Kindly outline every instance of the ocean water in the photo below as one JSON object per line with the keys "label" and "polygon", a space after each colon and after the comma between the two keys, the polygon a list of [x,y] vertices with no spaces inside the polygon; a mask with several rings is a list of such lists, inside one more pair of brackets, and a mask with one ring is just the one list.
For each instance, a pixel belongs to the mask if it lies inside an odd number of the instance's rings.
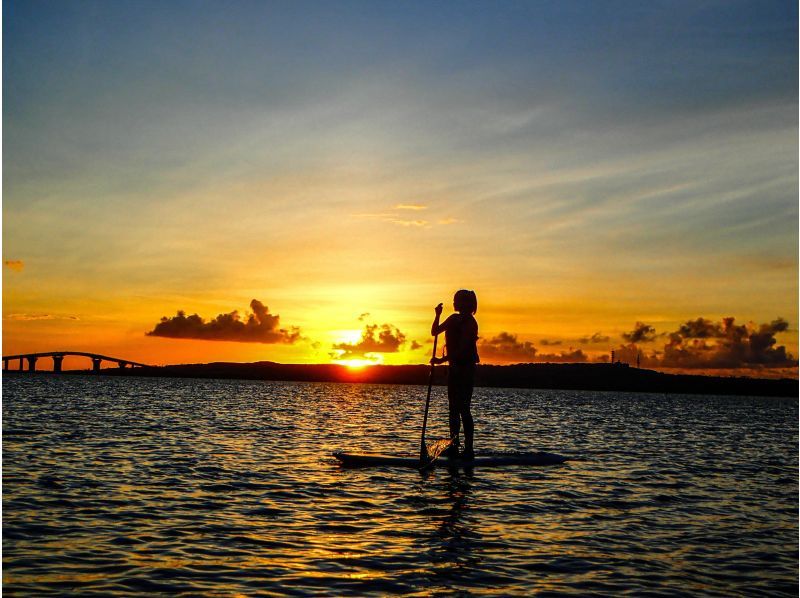
{"label": "ocean water", "polygon": [[[475,393],[476,453],[548,450],[581,458],[560,466],[430,471],[340,468],[329,454],[336,449],[417,454],[425,394],[424,387],[171,379],[6,375],[3,379],[3,590],[9,595],[131,596],[137,595],[248,596],[320,595],[515,596],[605,595],[796,596],[798,587],[798,403],[796,399],[684,396],[478,388]],[[447,434],[444,389],[436,388],[432,399],[431,438]]]}

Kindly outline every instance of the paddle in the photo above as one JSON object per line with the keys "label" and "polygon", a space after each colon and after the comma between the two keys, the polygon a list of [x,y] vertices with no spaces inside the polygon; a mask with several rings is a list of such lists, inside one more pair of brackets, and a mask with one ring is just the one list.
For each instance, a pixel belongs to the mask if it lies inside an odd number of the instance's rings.
{"label": "paddle", "polygon": [[[420,453],[420,467],[426,466],[426,460],[428,460],[428,453],[425,441],[425,437],[430,401],[435,365],[431,363],[425,408],[421,438]],[[433,353],[433,358],[436,357],[438,334],[434,336]]]}

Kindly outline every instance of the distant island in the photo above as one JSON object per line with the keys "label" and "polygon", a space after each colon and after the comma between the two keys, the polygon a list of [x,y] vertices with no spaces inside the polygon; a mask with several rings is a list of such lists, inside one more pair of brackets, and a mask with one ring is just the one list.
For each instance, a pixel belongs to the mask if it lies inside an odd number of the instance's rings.
{"label": "distant island", "polygon": [[[737,395],[789,397],[798,397],[798,379],[761,379],[745,377],[723,377],[664,373],[646,369],[630,367],[626,364],[566,364],[536,363],[511,365],[478,365],[476,375],[476,387],[489,387],[642,392],[655,393]],[[235,363],[225,362],[125,368],[107,368],[95,373],[102,375],[124,376],[209,378],[315,382],[336,382],[390,384],[427,384],[430,370],[428,365],[376,365],[355,369],[335,364],[284,364],[265,361],[252,363]],[[438,385],[446,383],[446,367],[437,367],[434,382]],[[73,370],[63,374],[87,372]]]}

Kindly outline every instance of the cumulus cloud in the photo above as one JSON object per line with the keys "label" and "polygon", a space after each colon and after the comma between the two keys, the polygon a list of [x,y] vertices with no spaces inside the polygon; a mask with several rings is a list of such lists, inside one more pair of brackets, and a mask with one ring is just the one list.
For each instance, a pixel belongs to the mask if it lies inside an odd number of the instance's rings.
{"label": "cumulus cloud", "polygon": [[423,345],[419,343],[415,340],[413,340],[410,347],[410,350],[417,350],[423,347]]}
{"label": "cumulus cloud", "polygon": [[361,314],[360,314],[358,318],[357,317],[358,321],[363,321],[370,316],[370,313],[369,312],[365,312]]}
{"label": "cumulus cloud", "polygon": [[[678,329],[677,334],[684,338],[712,338],[721,336],[722,332],[722,327],[720,323],[716,323],[700,317],[694,320],[689,320]],[[731,324],[734,318],[730,318]]]}
{"label": "cumulus cloud", "polygon": [[557,346],[562,344],[562,341],[558,340],[540,339],[540,343],[545,346]]}
{"label": "cumulus cloud", "polygon": [[642,322],[636,322],[633,331],[621,334],[623,338],[630,343],[647,342],[651,342],[655,340],[656,334],[655,328]]}
{"label": "cumulus cloud", "polygon": [[288,330],[279,327],[279,316],[270,314],[268,308],[258,300],[254,299],[249,303],[253,313],[242,318],[237,311],[219,315],[214,319],[206,321],[197,314],[186,316],[185,311],[178,311],[176,316],[171,318],[163,317],[153,330],[145,334],[149,336],[216,341],[250,342],[271,344],[280,343],[291,344],[301,339],[299,327],[292,327]]}
{"label": "cumulus cloud", "polygon": [[[589,360],[588,356],[583,351],[570,348],[557,353],[541,353],[530,341],[519,341],[517,335],[507,332],[503,332],[490,339],[480,341],[478,347],[479,354],[482,361],[496,361],[508,363],[533,362],[565,363],[584,362]],[[559,344],[555,342],[550,344]]]}
{"label": "cumulus cloud", "polygon": [[692,369],[742,369],[783,368],[797,366],[797,359],[787,351],[785,346],[778,346],[776,335],[789,329],[788,321],[780,317],[767,324],[736,324],[734,317],[727,317],[717,322],[700,317],[686,322],[667,335],[668,341],[660,351],[643,349],[633,342],[616,348],[616,357],[623,362],[635,363],[638,355],[642,366],[652,367]]}
{"label": "cumulus cloud", "polygon": [[[732,316],[715,321],[700,317],[685,321],[672,332],[658,334],[653,326],[638,321],[631,332],[623,334],[624,343],[614,348],[614,359],[625,363],[636,364],[637,360],[642,367],[672,369],[744,371],[751,373],[760,370],[778,371],[798,367],[798,359],[779,344],[776,335],[788,331],[789,323],[781,317],[764,324],[738,324]],[[542,353],[533,343],[520,341],[515,333],[502,332],[489,340],[480,340],[478,348],[482,361],[508,363],[533,362],[570,363],[593,362],[609,362],[609,354],[591,356],[580,350],[570,349],[552,353]],[[608,342],[609,337],[598,333],[578,339],[583,344]],[[667,339],[663,346],[653,346],[656,339]],[[552,345],[553,341],[542,339],[541,345]]]}
{"label": "cumulus cloud", "polygon": [[578,342],[582,344],[599,344],[606,343],[610,341],[610,337],[602,334],[599,332],[597,332],[592,335],[579,338]]}
{"label": "cumulus cloud", "polygon": [[389,324],[367,324],[362,332],[360,340],[354,343],[336,343],[331,346],[336,351],[330,355],[338,359],[361,358],[370,358],[372,354],[381,353],[394,353],[399,351],[401,346],[406,342],[406,335],[397,328]]}
{"label": "cumulus cloud", "polygon": [[3,265],[13,271],[18,272],[23,271],[24,267],[24,262],[21,260],[4,260]]}
{"label": "cumulus cloud", "polygon": [[736,325],[734,317],[726,317],[718,324],[701,318],[687,322],[669,336],[669,341],[665,346],[661,364],[665,367],[706,368],[778,367],[797,365],[796,359],[786,351],[785,346],[777,346],[775,335],[788,329],[788,321],[779,318],[767,324],[755,325],[756,324]]}
{"label": "cumulus cloud", "polygon": [[503,331],[496,336],[488,340],[480,340],[478,348],[479,354],[483,360],[521,361],[533,361],[537,355],[538,351],[534,345],[529,341],[521,342],[517,340],[517,335]]}

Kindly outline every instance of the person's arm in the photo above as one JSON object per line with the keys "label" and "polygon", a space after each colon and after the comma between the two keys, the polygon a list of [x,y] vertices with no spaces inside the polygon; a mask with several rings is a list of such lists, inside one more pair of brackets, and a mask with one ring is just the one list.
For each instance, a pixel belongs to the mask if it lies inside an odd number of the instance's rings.
{"label": "person's arm", "polygon": [[[432,324],[431,331],[431,335],[435,337],[446,330],[450,321],[450,317],[441,324],[439,322],[443,307],[442,302],[435,307],[435,318]],[[433,365],[444,363],[448,361],[448,357],[444,354],[440,359],[434,355],[429,362]]]}
{"label": "person's arm", "polygon": [[431,335],[436,336],[442,332],[446,330],[449,321],[449,317],[444,323],[440,324],[440,318],[443,308],[443,304],[441,303],[435,307],[435,317],[431,327]]}

